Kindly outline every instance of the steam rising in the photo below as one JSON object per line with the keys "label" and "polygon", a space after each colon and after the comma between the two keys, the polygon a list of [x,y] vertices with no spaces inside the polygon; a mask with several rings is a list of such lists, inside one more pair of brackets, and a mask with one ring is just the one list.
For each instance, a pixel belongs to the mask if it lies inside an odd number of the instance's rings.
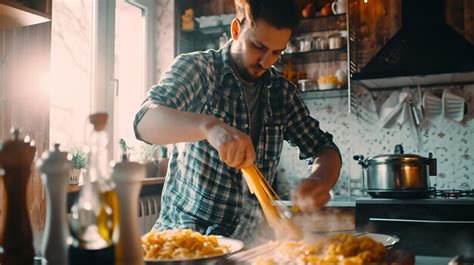
{"label": "steam rising", "polygon": [[[337,233],[348,233],[355,232],[354,215],[354,209],[350,208],[345,209],[335,208],[324,208],[310,215],[306,214],[299,214],[294,216],[293,221],[304,231],[303,240],[309,242],[313,242],[324,237]],[[251,242],[249,247],[251,247],[267,243],[271,240],[288,240],[287,235],[275,235],[274,231],[268,225],[265,221],[261,221],[262,224],[256,233],[255,240]]]}

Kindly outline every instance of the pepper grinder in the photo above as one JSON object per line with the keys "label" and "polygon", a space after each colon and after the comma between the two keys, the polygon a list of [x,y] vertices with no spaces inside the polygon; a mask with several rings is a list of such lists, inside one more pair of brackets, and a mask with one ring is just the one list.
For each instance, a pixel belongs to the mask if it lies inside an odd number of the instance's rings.
{"label": "pepper grinder", "polygon": [[4,181],[7,198],[7,211],[4,225],[3,236],[3,246],[4,252],[2,265],[29,265],[33,264],[34,253],[32,229],[28,212],[26,196],[28,183],[30,178],[32,162],[36,152],[33,142],[30,142],[28,135],[24,140],[20,140],[20,130],[12,128],[11,133],[12,139],[4,142],[0,147],[0,166],[4,171]]}
{"label": "pepper grinder", "polygon": [[47,193],[47,207],[45,227],[42,243],[42,252],[44,259],[45,257],[49,265],[61,265],[68,264],[68,253],[67,240],[69,233],[67,224],[66,201],[66,190],[69,174],[72,169],[72,162],[67,157],[68,153],[59,151],[59,144],[55,144],[54,149],[49,152],[44,152],[41,159],[36,163],[38,170],[42,173],[41,177]]}
{"label": "pepper grinder", "polygon": [[138,163],[129,161],[127,155],[123,153],[122,160],[113,167],[112,177],[116,184],[116,188],[118,195],[120,214],[120,237],[116,249],[115,257],[116,259],[116,264],[127,265],[139,265],[144,264],[143,257],[143,249],[141,248],[139,228],[138,225],[138,199],[141,186],[141,180],[144,179],[146,172],[144,166]]}

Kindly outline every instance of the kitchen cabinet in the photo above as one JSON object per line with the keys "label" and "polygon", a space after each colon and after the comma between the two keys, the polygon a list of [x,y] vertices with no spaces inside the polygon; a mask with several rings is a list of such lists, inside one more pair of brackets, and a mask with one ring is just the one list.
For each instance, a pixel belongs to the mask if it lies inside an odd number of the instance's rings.
{"label": "kitchen cabinet", "polygon": [[4,30],[19,27],[24,27],[32,25],[50,21],[51,20],[52,4],[51,0],[0,0],[0,30]]}
{"label": "kitchen cabinet", "polygon": [[[15,28],[10,30],[0,31],[0,125],[0,142],[10,138],[10,128],[14,126],[20,129],[23,135],[27,135],[34,140],[38,155],[49,148],[50,116],[49,95],[44,85],[44,74],[49,71],[51,54],[51,23],[43,23],[28,27]],[[28,205],[33,229],[38,229],[44,227],[45,207],[44,188],[42,184],[40,173],[33,166],[28,191]],[[9,211],[3,203],[7,199],[1,175],[0,177],[0,230],[2,232],[5,216]],[[2,236],[0,232],[0,242]]]}
{"label": "kitchen cabinet", "polygon": [[361,198],[356,200],[356,231],[395,235],[401,239],[397,247],[414,251],[417,255],[432,256],[450,256],[463,255],[468,256],[474,253],[474,214],[473,210],[474,201],[472,197],[437,197],[422,199],[393,199],[371,198]]}

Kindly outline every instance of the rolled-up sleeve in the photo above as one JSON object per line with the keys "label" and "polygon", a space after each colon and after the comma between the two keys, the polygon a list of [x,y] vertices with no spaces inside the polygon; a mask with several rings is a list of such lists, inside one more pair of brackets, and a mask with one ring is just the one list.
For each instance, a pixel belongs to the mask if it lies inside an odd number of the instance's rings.
{"label": "rolled-up sleeve", "polygon": [[303,160],[307,160],[308,164],[312,164],[314,160],[323,149],[334,149],[338,154],[341,159],[341,155],[339,149],[333,141],[333,137],[331,134],[320,129],[319,122],[311,116],[309,110],[303,102],[300,96],[296,91],[296,89],[293,85],[289,84],[288,91],[289,95],[288,97],[289,101],[287,105],[287,129],[285,133],[285,139],[290,145],[298,147],[299,151],[299,158]]}
{"label": "rolled-up sleeve", "polygon": [[204,60],[196,54],[185,54],[177,57],[168,70],[164,72],[158,84],[154,86],[149,90],[145,99],[135,116],[133,125],[136,138],[141,139],[137,131],[137,126],[147,111],[158,106],[164,106],[175,109],[185,111],[189,111],[195,103],[196,96],[203,87],[207,87],[206,74],[203,72],[208,68]]}

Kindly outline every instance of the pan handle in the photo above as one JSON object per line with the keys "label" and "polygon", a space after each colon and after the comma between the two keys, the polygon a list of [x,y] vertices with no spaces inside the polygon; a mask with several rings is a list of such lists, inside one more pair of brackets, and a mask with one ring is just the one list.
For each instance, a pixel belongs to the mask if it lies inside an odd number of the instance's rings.
{"label": "pan handle", "polygon": [[432,157],[434,156],[433,155],[430,151],[428,159],[427,157],[426,159],[426,163],[428,166],[428,171],[430,176],[436,176],[437,174],[437,159]]}

